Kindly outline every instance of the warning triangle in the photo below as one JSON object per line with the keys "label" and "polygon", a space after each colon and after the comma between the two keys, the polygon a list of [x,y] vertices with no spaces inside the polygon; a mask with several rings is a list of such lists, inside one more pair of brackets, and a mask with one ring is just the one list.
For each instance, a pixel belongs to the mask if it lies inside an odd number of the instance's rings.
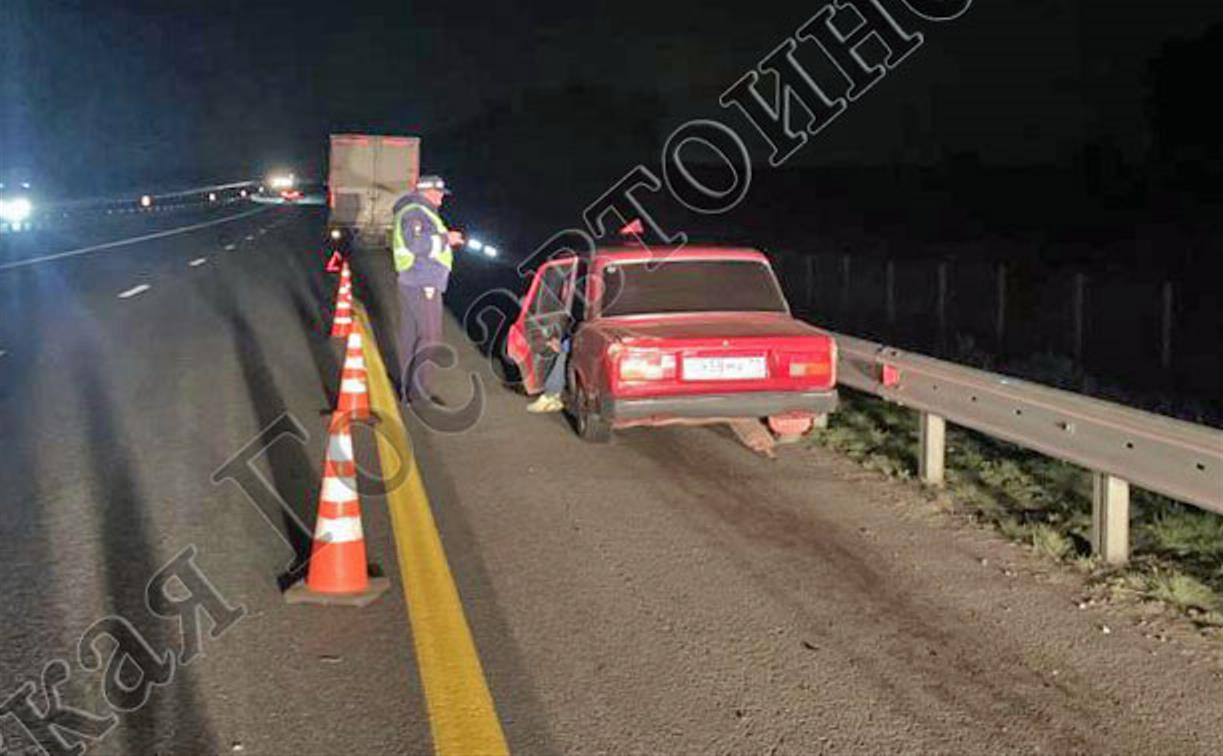
{"label": "warning triangle", "polygon": [[343,257],[339,251],[335,251],[326,264],[325,272],[334,273],[339,273],[341,270],[343,262]]}
{"label": "warning triangle", "polygon": [[619,230],[618,234],[622,236],[639,236],[644,235],[645,229],[641,219],[635,219],[627,224]]}

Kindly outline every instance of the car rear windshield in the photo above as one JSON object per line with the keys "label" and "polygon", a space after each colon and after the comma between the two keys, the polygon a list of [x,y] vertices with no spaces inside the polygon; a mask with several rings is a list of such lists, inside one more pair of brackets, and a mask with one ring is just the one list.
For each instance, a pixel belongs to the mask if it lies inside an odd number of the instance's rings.
{"label": "car rear windshield", "polygon": [[601,314],[606,317],[642,314],[682,313],[712,311],[750,311],[785,312],[786,305],[769,268],[763,263],[747,260],[678,260],[652,264],[644,262],[606,265],[603,269],[605,288]]}

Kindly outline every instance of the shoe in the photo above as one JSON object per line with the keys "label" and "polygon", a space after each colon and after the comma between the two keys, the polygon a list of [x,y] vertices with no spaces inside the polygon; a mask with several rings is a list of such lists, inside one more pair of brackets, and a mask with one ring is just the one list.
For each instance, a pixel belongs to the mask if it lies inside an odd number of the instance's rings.
{"label": "shoe", "polygon": [[563,408],[563,403],[561,399],[558,395],[554,395],[542,394],[530,404],[526,408],[528,412],[538,414],[560,412]]}

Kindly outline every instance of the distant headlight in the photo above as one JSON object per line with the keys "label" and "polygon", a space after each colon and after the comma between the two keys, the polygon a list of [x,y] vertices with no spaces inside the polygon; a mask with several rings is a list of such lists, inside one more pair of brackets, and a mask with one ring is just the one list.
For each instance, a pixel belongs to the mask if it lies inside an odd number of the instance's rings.
{"label": "distant headlight", "polygon": [[334,240],[340,240],[342,237],[342,232],[339,228],[330,230],[330,238]]}
{"label": "distant headlight", "polygon": [[295,177],[291,174],[289,175],[277,175],[270,177],[268,184],[274,189],[291,189],[295,184]]}
{"label": "distant headlight", "polygon": [[495,258],[499,255],[499,250],[495,247],[491,246],[485,246],[483,251],[486,256],[490,258]]}
{"label": "distant headlight", "polygon": [[483,249],[485,245],[480,241],[475,239],[471,239],[466,243],[469,250],[475,251],[479,251]]}
{"label": "distant headlight", "polygon": [[30,216],[33,210],[33,205],[27,198],[21,197],[10,200],[0,200],[0,220],[10,223],[16,224],[25,222]]}

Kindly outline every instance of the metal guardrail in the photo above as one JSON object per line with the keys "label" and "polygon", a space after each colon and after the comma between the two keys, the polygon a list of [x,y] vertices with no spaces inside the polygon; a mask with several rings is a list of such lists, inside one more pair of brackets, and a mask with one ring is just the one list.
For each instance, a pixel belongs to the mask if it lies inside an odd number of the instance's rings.
{"label": "metal guardrail", "polygon": [[138,203],[143,196],[149,196],[154,202],[164,200],[195,196],[206,196],[211,193],[221,194],[245,189],[250,190],[257,186],[257,182],[250,180],[172,190],[122,193],[104,197],[80,198],[45,203],[46,208],[54,210],[78,210],[91,207]]}
{"label": "metal guardrail", "polygon": [[0,234],[48,230],[70,220],[105,215],[117,215],[155,213],[208,206],[220,206],[246,201],[254,197],[258,184],[254,181],[241,181],[184,189],[90,198],[49,201],[36,201],[30,218],[15,223],[0,222]]}
{"label": "metal guardrail", "polygon": [[920,412],[919,472],[924,482],[942,484],[944,465],[946,420],[1088,468],[1094,474],[1092,543],[1098,553],[1112,563],[1128,559],[1129,483],[1223,515],[1223,431],[924,356],[841,334],[834,334],[838,345],[838,382]]}

